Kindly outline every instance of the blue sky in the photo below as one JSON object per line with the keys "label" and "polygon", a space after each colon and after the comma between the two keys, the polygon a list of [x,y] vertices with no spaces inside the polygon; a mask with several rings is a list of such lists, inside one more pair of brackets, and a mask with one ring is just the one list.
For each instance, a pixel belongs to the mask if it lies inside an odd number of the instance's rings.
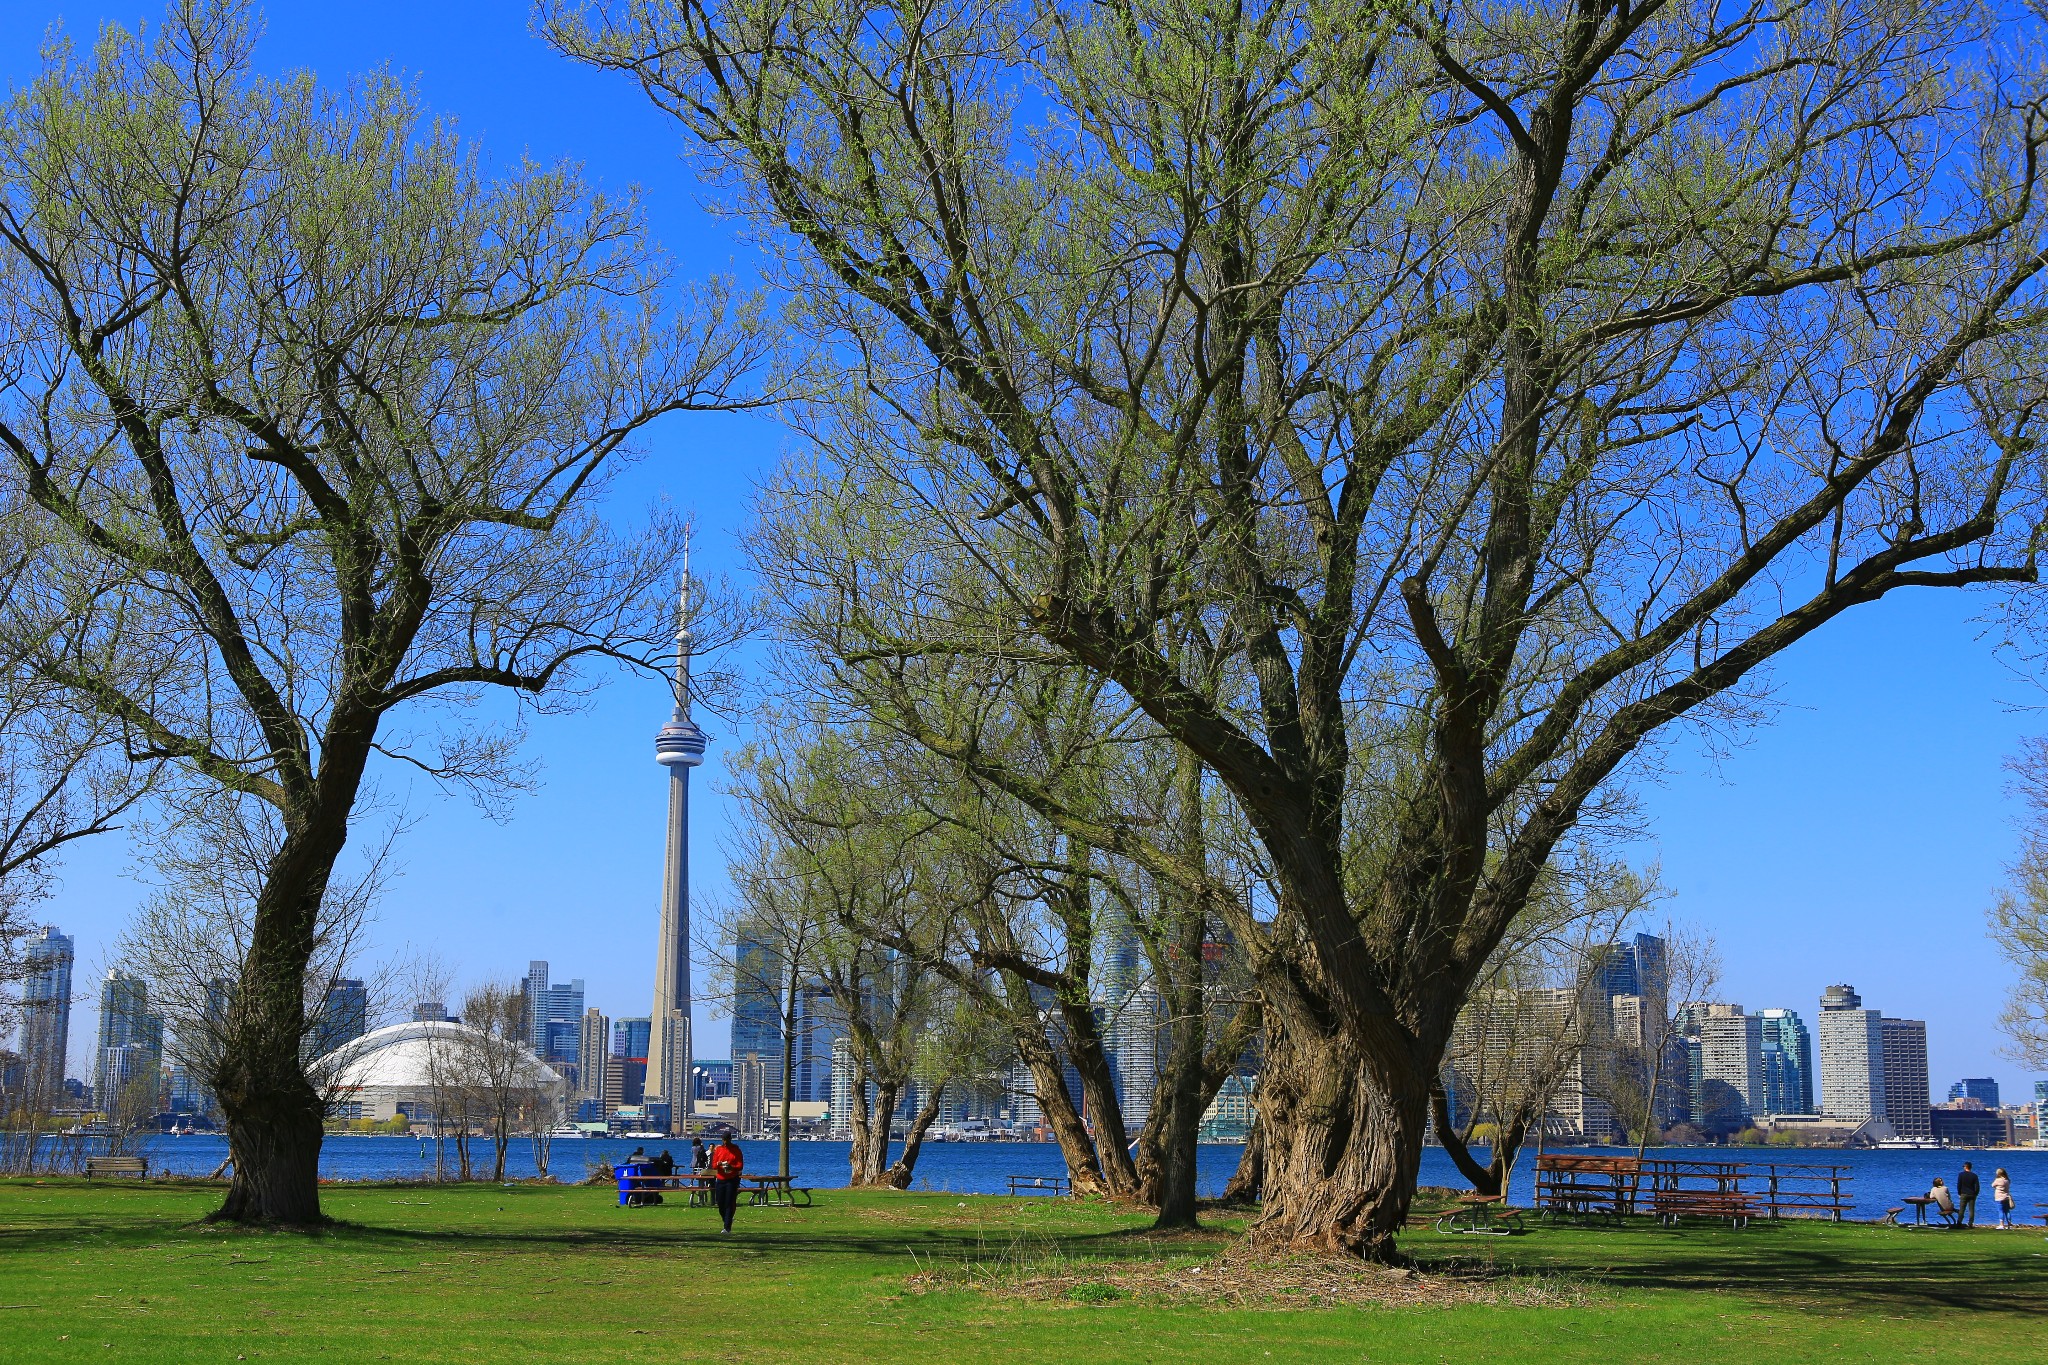
{"label": "blue sky", "polygon": [[[1719,760],[1681,742],[1662,781],[1643,793],[1654,836],[1641,856],[1661,859],[1671,915],[1711,927],[1724,955],[1723,996],[1752,1008],[1792,1006],[1811,1019],[1824,986],[1846,980],[1886,1014],[1926,1019],[1936,1091],[1962,1075],[1995,1075],[2016,1099],[2035,1079],[1996,1057],[1995,1016],[2008,973],[1984,935],[1982,913],[2016,840],[2002,764],[2023,736],[2048,729],[2038,689],[1995,656],[1971,618],[1988,603],[1931,592],[1855,611],[1780,661],[1774,721]],[[617,1016],[648,1011],[660,873],[665,776],[652,760],[652,737],[668,706],[659,682],[622,678],[583,713],[535,722],[529,754],[541,761],[541,786],[495,825],[466,802],[390,776],[417,816],[376,932],[386,947],[410,943],[436,951],[467,978],[521,976],[529,958],[548,958],[558,978],[584,977],[592,1003]],[[267,71],[307,66],[330,80],[385,64],[416,78],[426,100],[497,157],[575,158],[601,187],[639,186],[658,234],[686,271],[751,273],[751,258],[685,163],[679,136],[629,83],[560,61],[528,32],[524,4],[449,0],[276,1],[258,57]],[[697,564],[712,573],[742,573],[735,542],[752,481],[775,463],[789,439],[769,418],[682,417],[661,427],[614,497],[627,515],[664,496],[698,516]],[[116,839],[74,855],[44,916],[78,937],[81,979],[103,975],[109,947],[141,893]],[[34,74],[44,31],[59,20],[84,44],[103,20],[157,19],[153,5],[85,0],[10,0],[0,7],[0,77],[15,85]],[[714,789],[739,718],[705,720],[716,741],[693,802],[698,900],[719,894],[724,879],[717,845],[727,812]],[[699,1009],[700,1054],[720,1053],[726,1026]],[[89,1007],[74,1022],[74,1059],[82,1060],[93,1018]]]}

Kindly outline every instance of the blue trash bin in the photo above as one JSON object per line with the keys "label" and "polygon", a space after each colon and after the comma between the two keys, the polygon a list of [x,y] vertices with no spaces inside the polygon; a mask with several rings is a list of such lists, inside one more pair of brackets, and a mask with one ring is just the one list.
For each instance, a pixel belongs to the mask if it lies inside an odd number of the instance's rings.
{"label": "blue trash bin", "polygon": [[614,1169],[619,1193],[618,1202],[621,1207],[632,1206],[630,1200],[635,1187],[630,1178],[643,1174],[643,1167],[637,1164],[625,1164]]}

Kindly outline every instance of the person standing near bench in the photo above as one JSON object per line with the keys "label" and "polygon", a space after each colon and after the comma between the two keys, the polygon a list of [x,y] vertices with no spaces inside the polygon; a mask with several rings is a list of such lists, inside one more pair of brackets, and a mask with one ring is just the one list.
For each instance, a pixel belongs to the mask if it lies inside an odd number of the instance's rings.
{"label": "person standing near bench", "polygon": [[729,1129],[720,1138],[718,1145],[711,1150],[709,1163],[712,1180],[713,1202],[719,1213],[725,1234],[730,1234],[737,1205],[740,1180],[744,1170],[744,1157]]}
{"label": "person standing near bench", "polygon": [[1973,1227],[1975,1207],[1980,1191],[1980,1183],[1970,1161],[1965,1161],[1956,1183],[1957,1215],[1958,1222],[1965,1227]]}

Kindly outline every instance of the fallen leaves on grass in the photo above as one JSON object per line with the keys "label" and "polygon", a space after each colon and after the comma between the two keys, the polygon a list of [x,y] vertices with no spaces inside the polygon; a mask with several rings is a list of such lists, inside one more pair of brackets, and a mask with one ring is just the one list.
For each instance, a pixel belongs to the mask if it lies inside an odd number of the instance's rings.
{"label": "fallen leaves on grass", "polygon": [[1340,1307],[1426,1308],[1477,1305],[1528,1307],[1579,1307],[1594,1298],[1590,1286],[1564,1276],[1505,1274],[1478,1268],[1428,1272],[1386,1268],[1310,1255],[1270,1256],[1242,1252],[1198,1261],[1093,1261],[1053,1257],[1029,1261],[1005,1256],[993,1264],[924,1262],[905,1287],[914,1294],[967,1287],[1000,1298],[1102,1305],[1133,1298],[1223,1309],[1322,1309]]}

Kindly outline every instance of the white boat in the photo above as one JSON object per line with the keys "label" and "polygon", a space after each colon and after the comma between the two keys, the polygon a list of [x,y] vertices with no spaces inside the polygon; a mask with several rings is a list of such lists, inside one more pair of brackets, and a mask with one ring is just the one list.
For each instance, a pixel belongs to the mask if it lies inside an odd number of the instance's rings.
{"label": "white boat", "polygon": [[1941,1141],[1931,1138],[1892,1138],[1879,1141],[1875,1145],[1878,1150],[1942,1150],[1944,1145]]}

